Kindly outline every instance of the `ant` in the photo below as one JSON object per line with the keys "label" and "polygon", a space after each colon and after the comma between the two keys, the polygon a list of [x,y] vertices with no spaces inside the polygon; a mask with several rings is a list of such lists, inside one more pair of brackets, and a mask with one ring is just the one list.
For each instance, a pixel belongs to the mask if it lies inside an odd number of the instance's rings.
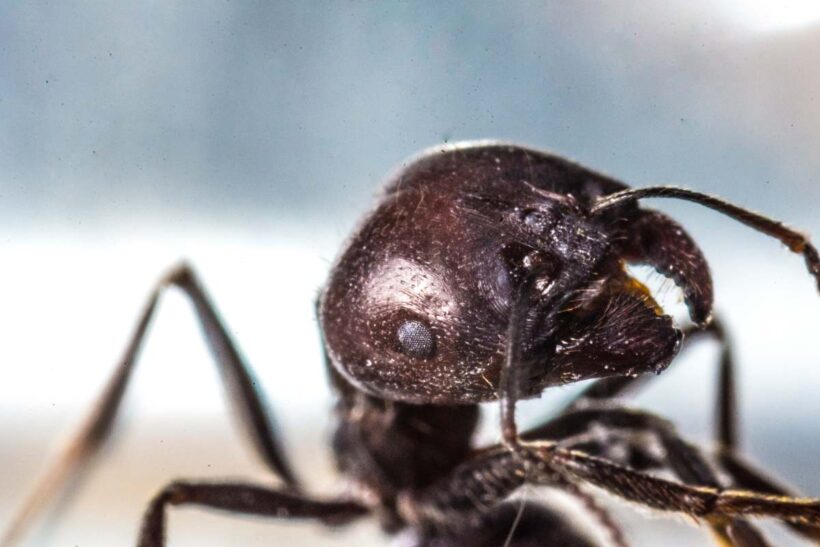
{"label": "ant", "polygon": [[[549,486],[579,498],[615,546],[628,544],[621,529],[588,490],[589,485],[648,508],[684,514],[708,526],[721,545],[756,547],[769,545],[749,517],[772,517],[806,537],[820,542],[820,500],[796,498],[738,455],[732,352],[724,327],[712,315],[713,289],[706,260],[692,238],[667,215],[638,206],[642,198],[678,198],[707,206],[778,240],[803,257],[820,290],[820,257],[806,237],[780,223],[701,192],[662,186],[635,189],[557,156],[511,144],[475,142],[435,148],[403,166],[386,186],[378,202],[343,249],[316,304],[329,377],[337,398],[335,412],[338,423],[332,441],[337,467],[353,486],[342,498],[322,499],[306,493],[288,459],[250,373],[194,271],[184,264],[165,275],[151,293],[122,358],[88,420],[36,488],[6,534],[3,545],[10,545],[59,488],[77,473],[108,436],[162,291],[173,285],[190,297],[230,399],[264,463],[283,484],[279,489],[229,482],[175,481],[159,491],[146,510],[138,541],[140,547],[164,546],[167,508],[188,504],[267,517],[311,519],[336,527],[369,515],[377,517],[386,533],[401,534],[418,547],[563,545],[589,547],[599,544],[587,532],[544,505],[510,501],[523,485]],[[721,342],[716,453],[708,455],[683,439],[669,422],[650,413],[622,406],[618,400],[667,368],[683,346],[706,335]],[[541,395],[546,388],[595,379],[569,406],[532,430],[518,432],[515,416],[516,401]],[[693,325],[679,330],[644,286],[626,272],[625,264],[646,264],[672,280],[681,290]],[[500,403],[502,443],[481,448],[472,444],[481,402]],[[671,473],[676,479],[662,478],[651,470]]]}

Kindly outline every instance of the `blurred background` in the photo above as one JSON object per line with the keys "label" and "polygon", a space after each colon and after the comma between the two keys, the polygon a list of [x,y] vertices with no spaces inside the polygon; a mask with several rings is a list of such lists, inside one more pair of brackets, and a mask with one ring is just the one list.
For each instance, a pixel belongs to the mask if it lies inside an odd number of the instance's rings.
{"label": "blurred background", "polygon": [[[673,183],[720,195],[820,236],[820,76],[816,62],[820,40],[820,4],[794,0],[677,0],[664,2],[346,3],[196,2],[45,2],[0,4],[0,303],[0,529],[54,450],[83,417],[117,360],[148,290],[163,271],[182,258],[193,262],[268,395],[299,469],[318,492],[336,491],[327,445],[331,404],[319,352],[312,303],[337,251],[386,175],[423,147],[465,139],[498,138],[552,150],[635,185]],[[225,477],[270,481],[226,412],[218,380],[186,300],[173,291],[164,298],[114,439],[56,520],[33,531],[26,545],[132,545],[146,500],[173,477]],[[718,309],[734,333],[740,367],[742,442],[747,455],[804,493],[820,497],[820,362],[820,301],[802,262],[779,245],[717,214],[687,203],[652,202],[678,218],[701,244],[714,269]],[[381,545],[385,541],[371,522],[330,533],[313,524],[233,518],[192,509],[173,511],[169,545]],[[672,418],[691,439],[709,443],[715,348],[705,344],[682,359],[634,402]],[[658,520],[616,502],[616,511],[634,545],[703,545],[709,538],[684,520]],[[530,424],[570,397],[577,387],[551,390],[522,410]],[[489,443],[499,438],[491,417],[482,436]],[[784,545],[799,544],[776,527],[768,529]]]}

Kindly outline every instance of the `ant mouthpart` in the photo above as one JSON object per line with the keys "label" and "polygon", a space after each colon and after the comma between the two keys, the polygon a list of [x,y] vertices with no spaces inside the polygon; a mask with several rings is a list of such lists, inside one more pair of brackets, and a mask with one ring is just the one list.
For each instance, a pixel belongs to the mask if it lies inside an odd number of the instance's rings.
{"label": "ant mouthpart", "polygon": [[672,278],[665,276],[650,266],[637,264],[627,264],[625,268],[631,282],[636,285],[636,289],[643,293],[652,300],[657,313],[671,318],[676,329],[681,330],[696,325],[686,304],[684,291],[675,282]]}

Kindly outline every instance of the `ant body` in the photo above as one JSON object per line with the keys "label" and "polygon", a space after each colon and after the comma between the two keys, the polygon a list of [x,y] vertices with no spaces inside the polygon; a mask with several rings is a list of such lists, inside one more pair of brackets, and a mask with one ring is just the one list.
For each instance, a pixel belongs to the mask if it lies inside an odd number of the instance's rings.
{"label": "ant body", "polygon": [[[192,301],[230,397],[263,460],[284,485],[279,489],[232,483],[175,481],[158,493],[146,511],[138,543],[140,547],[163,546],[167,506],[191,504],[246,514],[311,519],[338,526],[372,513],[389,533],[405,532],[414,546],[597,546],[584,531],[546,507],[534,503],[518,506],[508,500],[524,484],[549,486],[579,497],[616,545],[627,544],[618,526],[585,488],[592,485],[624,499],[658,510],[682,513],[704,522],[724,545],[748,547],[768,545],[748,517],[767,516],[784,521],[798,534],[820,541],[820,501],[795,498],[736,455],[731,351],[721,324],[712,319],[712,284],[706,261],[687,233],[665,214],[638,207],[638,200],[655,196],[685,199],[710,207],[775,238],[803,256],[820,289],[820,258],[808,239],[780,223],[703,194],[670,187],[634,189],[561,158],[519,146],[484,142],[438,148],[405,165],[392,179],[335,264],[317,305],[329,376],[337,396],[334,448],[338,469],[355,485],[343,499],[318,499],[305,493],[285,455],[248,370],[192,269],[182,265],[163,278],[152,293],[120,363],[91,416],[23,508],[2,543],[9,544],[67,478],[72,477],[108,435],[162,290],[170,285],[180,288]],[[668,422],[648,413],[622,407],[614,400],[665,369],[685,343],[706,334],[723,343],[720,380],[719,448],[712,460],[682,439]],[[537,428],[519,433],[515,419],[515,401],[539,395],[547,387],[596,378],[574,403]],[[647,264],[680,286],[694,326],[681,332],[642,285],[625,272],[625,263]],[[472,445],[481,402],[500,401],[502,444],[481,448]],[[651,469],[671,472],[678,481],[647,474]]]}

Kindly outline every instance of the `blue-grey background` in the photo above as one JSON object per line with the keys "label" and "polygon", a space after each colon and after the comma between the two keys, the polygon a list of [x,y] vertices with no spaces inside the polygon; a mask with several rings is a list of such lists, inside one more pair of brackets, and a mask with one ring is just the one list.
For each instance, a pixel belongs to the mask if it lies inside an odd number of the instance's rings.
{"label": "blue-grey background", "polygon": [[[330,404],[318,353],[311,303],[338,248],[386,175],[422,147],[465,139],[498,138],[553,150],[637,185],[670,182],[717,194],[820,235],[820,73],[815,62],[820,42],[820,11],[811,2],[724,1],[435,3],[283,2],[3,3],[0,7],[0,252],[0,333],[0,527],[47,459],[50,448],[80,419],[119,353],[143,298],[162,270],[183,257],[196,265],[269,394],[301,465],[322,491],[332,487],[324,445]],[[741,369],[744,444],[752,458],[807,493],[820,496],[820,405],[817,401],[820,305],[801,261],[760,235],[693,205],[655,202],[681,220],[701,243],[713,265],[718,305],[735,334]],[[30,544],[127,544],[134,535],[143,502],[166,481],[177,476],[265,477],[224,414],[217,381],[185,302],[169,294],[144,355],[120,435],[52,530],[39,530]],[[708,442],[714,350],[706,345],[664,376],[637,402],[673,418],[693,440]],[[336,544],[337,537],[304,524],[242,522],[185,510],[172,518],[172,545],[271,542]],[[620,511],[636,544],[653,544],[652,534],[690,546],[706,540],[690,527],[650,525],[628,508]],[[564,388],[525,408],[532,420],[572,392]],[[374,542],[374,527],[360,526],[343,539]]]}

